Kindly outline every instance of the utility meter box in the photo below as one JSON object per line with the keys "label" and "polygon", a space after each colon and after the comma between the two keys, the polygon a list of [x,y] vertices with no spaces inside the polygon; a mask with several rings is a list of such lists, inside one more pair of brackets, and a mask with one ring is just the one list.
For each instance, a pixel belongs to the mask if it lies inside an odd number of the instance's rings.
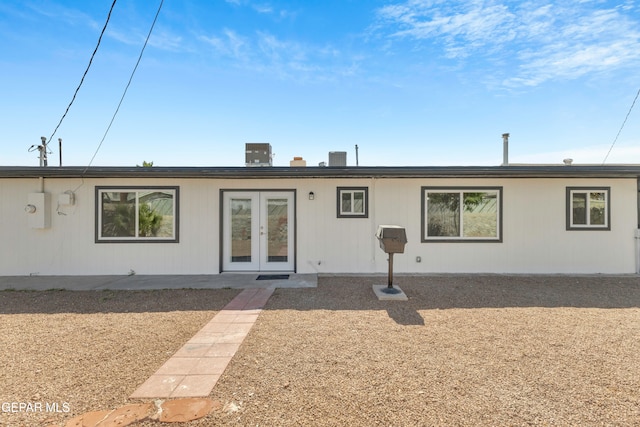
{"label": "utility meter box", "polygon": [[67,191],[69,192],[62,193],[58,195],[58,204],[61,205],[67,205],[71,206],[75,204],[75,195],[73,192]]}
{"label": "utility meter box", "polygon": [[381,249],[387,253],[404,253],[404,249],[407,242],[405,227],[393,225],[380,225],[376,233],[376,237],[378,238]]}
{"label": "utility meter box", "polygon": [[49,228],[50,226],[51,210],[51,197],[50,193],[29,193],[28,195],[27,206],[25,207],[25,211],[28,217],[28,224],[30,228],[40,229]]}

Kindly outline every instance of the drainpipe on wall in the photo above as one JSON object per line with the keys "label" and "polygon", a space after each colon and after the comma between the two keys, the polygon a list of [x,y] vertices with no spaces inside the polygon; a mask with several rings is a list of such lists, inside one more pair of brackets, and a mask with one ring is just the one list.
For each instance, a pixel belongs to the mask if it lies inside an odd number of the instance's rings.
{"label": "drainpipe on wall", "polygon": [[635,258],[636,270],[636,274],[640,274],[640,229],[636,229],[634,235],[635,233]]}
{"label": "drainpipe on wall", "polygon": [[508,156],[509,140],[509,133],[504,133],[503,135],[502,133],[503,143],[503,161],[502,166],[508,166],[509,162]]}
{"label": "drainpipe on wall", "polygon": [[370,250],[371,248],[370,257],[371,263],[373,267],[372,270],[378,273],[376,265],[376,256],[378,252],[376,249],[378,245],[377,244],[377,239],[375,236],[377,229],[376,210],[377,212],[376,199],[376,186],[377,178],[374,176],[370,177],[371,181],[371,188],[369,192],[369,210],[371,222],[370,237]]}
{"label": "drainpipe on wall", "polygon": [[638,228],[634,231],[635,243],[635,247],[636,251],[635,254],[636,274],[640,274],[640,179],[638,179],[637,186],[637,216]]}

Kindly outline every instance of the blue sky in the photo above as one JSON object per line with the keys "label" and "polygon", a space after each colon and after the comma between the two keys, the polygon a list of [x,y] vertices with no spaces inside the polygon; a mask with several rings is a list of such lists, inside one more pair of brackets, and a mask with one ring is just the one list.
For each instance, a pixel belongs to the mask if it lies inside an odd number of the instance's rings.
{"label": "blue sky", "polygon": [[[245,142],[269,142],[273,148],[275,166],[286,166],[294,156],[303,156],[310,166],[328,160],[328,151],[347,151],[349,165],[355,165],[355,144],[359,146],[359,164],[364,166],[497,165],[502,162],[502,133],[510,132],[510,161],[524,163],[559,163],[568,156],[578,163],[602,163],[640,87],[640,5],[633,1],[573,1],[307,0],[303,1],[239,0],[166,0],[135,76],[117,116],[92,164],[98,166],[131,166],[152,160],[156,166],[243,166]],[[96,45],[112,1],[4,0],[0,5],[0,126],[2,130],[0,165],[38,165],[37,153],[27,150],[52,133],[70,101]],[[158,7],[160,0],[118,0],[99,50],[72,107],[53,139],[49,165],[58,166],[58,137],[63,139],[63,165],[87,166],[104,135],[138,57]],[[640,163],[640,104],[633,109],[606,163]]]}

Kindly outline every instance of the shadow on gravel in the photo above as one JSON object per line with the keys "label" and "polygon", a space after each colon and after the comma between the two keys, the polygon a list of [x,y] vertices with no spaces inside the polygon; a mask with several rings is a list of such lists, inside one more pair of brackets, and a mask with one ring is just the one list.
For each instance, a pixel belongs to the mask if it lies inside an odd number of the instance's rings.
{"label": "shadow on gravel", "polygon": [[[391,317],[399,311],[434,309],[460,309],[526,307],[543,307],[550,308],[563,307],[611,309],[618,308],[640,308],[640,276],[517,276],[495,275],[431,275],[427,276],[395,275],[394,284],[401,287],[408,297],[409,301],[379,301],[373,293],[372,286],[386,283],[386,276],[336,276],[318,277],[318,289],[299,289],[279,290],[268,303],[266,309],[331,310],[388,310]],[[307,298],[291,298],[297,292],[304,292]]]}
{"label": "shadow on gravel", "polygon": [[[424,325],[424,321],[417,310],[428,310],[529,307],[557,308],[562,307],[611,309],[640,308],[640,276],[523,276],[489,275],[396,275],[393,282],[408,295],[409,301],[378,301],[372,289],[373,284],[386,284],[386,276],[319,276],[317,288],[278,289],[267,303],[265,310],[385,310],[398,324],[413,325]],[[65,291],[59,290],[37,291],[0,291],[0,314],[23,313],[104,313],[111,312],[132,313],[182,311],[220,310],[239,293],[241,289],[176,289],[172,290],[127,291]]]}
{"label": "shadow on gravel", "polygon": [[386,309],[388,316],[392,319],[398,324],[408,326],[425,326],[425,322],[423,317],[414,309],[409,308],[405,307],[395,307],[393,308],[388,308]]}
{"label": "shadow on gravel", "polygon": [[0,291],[0,314],[49,314],[72,313],[82,314],[103,313],[129,313],[220,310],[242,291],[238,289],[178,289],[176,290],[119,291],[106,290],[102,291],[72,291],[58,290],[36,291],[22,291],[8,290]]}
{"label": "shadow on gravel", "polygon": [[360,276],[338,276],[318,277],[318,289],[297,289],[279,290],[272,296],[265,309],[270,310],[290,309],[297,310],[328,310],[332,311],[347,310],[385,310],[397,324],[423,326],[425,322],[419,310],[527,308],[535,307],[546,308],[588,308],[609,309],[640,308],[640,277],[634,276],[513,276],[491,275],[432,275],[426,276],[396,275],[393,284],[400,287],[408,297],[409,301],[379,301],[372,290],[372,285],[386,284],[386,277]]}

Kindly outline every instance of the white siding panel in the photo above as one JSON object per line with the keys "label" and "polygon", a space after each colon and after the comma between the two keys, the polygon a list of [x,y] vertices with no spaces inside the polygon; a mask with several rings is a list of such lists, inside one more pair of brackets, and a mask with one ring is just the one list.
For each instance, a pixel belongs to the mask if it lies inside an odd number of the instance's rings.
{"label": "white siding panel", "polygon": [[[218,274],[219,269],[220,222],[220,189],[296,190],[297,271],[301,273],[386,273],[388,257],[379,247],[374,235],[379,224],[394,224],[406,227],[408,240],[404,253],[394,256],[394,271],[412,273],[634,273],[636,268],[634,231],[637,227],[637,183],[634,179],[339,179],[84,179],[48,179],[44,181],[45,191],[51,193],[51,227],[47,229],[29,229],[24,208],[29,193],[40,191],[39,179],[0,179],[0,275],[128,274],[132,270],[139,274]],[[95,190],[95,186],[180,186],[179,243],[95,243]],[[503,186],[503,241],[499,243],[421,243],[421,190],[422,186]],[[611,187],[611,231],[566,231],[566,186]],[[338,186],[369,187],[369,218],[337,218],[336,208]],[[75,190],[76,202],[75,206],[57,206],[58,195],[68,190]],[[312,190],[315,196],[313,201],[307,197]],[[423,262],[415,262],[418,255]]]}
{"label": "white siding panel", "polygon": [[[218,272],[218,191],[212,180],[126,180],[122,179],[98,180],[86,179],[83,184],[80,180],[45,179],[45,192],[52,193],[52,209],[51,228],[40,230],[28,228],[26,215],[23,210],[28,192],[40,191],[38,180],[4,180],[0,188],[0,198],[15,202],[2,205],[2,237],[4,241],[12,241],[12,246],[3,245],[0,263],[0,275],[26,275],[30,274],[51,275],[82,274],[96,275],[103,274],[127,274],[131,271],[141,274],[214,274]],[[95,243],[95,185],[104,186],[128,186],[163,185],[180,187],[180,243]],[[58,195],[67,190],[75,190],[76,202],[74,206],[57,206]]]}
{"label": "white siding panel", "polygon": [[[321,205],[322,214],[316,213],[317,230],[313,240],[314,258],[321,259],[324,267],[318,271],[341,272],[387,272],[387,256],[379,247],[373,236],[378,224],[392,224],[404,226],[407,231],[408,241],[404,254],[394,255],[394,267],[397,272],[436,273],[633,273],[635,269],[634,243],[633,234],[636,224],[636,180],[609,179],[571,180],[547,179],[485,179],[400,179],[390,180],[379,179],[367,181],[355,180],[348,185],[369,185],[370,213],[369,219],[335,219],[335,187],[345,182],[324,181],[322,186],[316,183],[316,188],[322,188],[321,197],[315,197],[319,205],[326,196],[330,201],[330,208]],[[452,242],[448,243],[421,243],[421,186],[499,186],[503,187],[503,243]],[[611,186],[611,213],[612,229],[608,231],[566,231],[566,190],[567,186]],[[301,211],[299,226],[303,231],[307,227]],[[330,246],[331,241],[341,241],[338,247]],[[305,247],[305,240],[301,234],[301,246]],[[422,262],[416,262],[416,256],[421,256]]]}
{"label": "white siding panel", "polygon": [[[298,271],[303,272],[348,272],[371,271],[372,261],[371,204],[369,218],[337,218],[337,186],[350,186],[363,187],[368,186],[369,180],[319,180],[303,180],[299,183],[298,222]],[[308,195],[310,191],[314,192],[314,200],[309,200]]]}

